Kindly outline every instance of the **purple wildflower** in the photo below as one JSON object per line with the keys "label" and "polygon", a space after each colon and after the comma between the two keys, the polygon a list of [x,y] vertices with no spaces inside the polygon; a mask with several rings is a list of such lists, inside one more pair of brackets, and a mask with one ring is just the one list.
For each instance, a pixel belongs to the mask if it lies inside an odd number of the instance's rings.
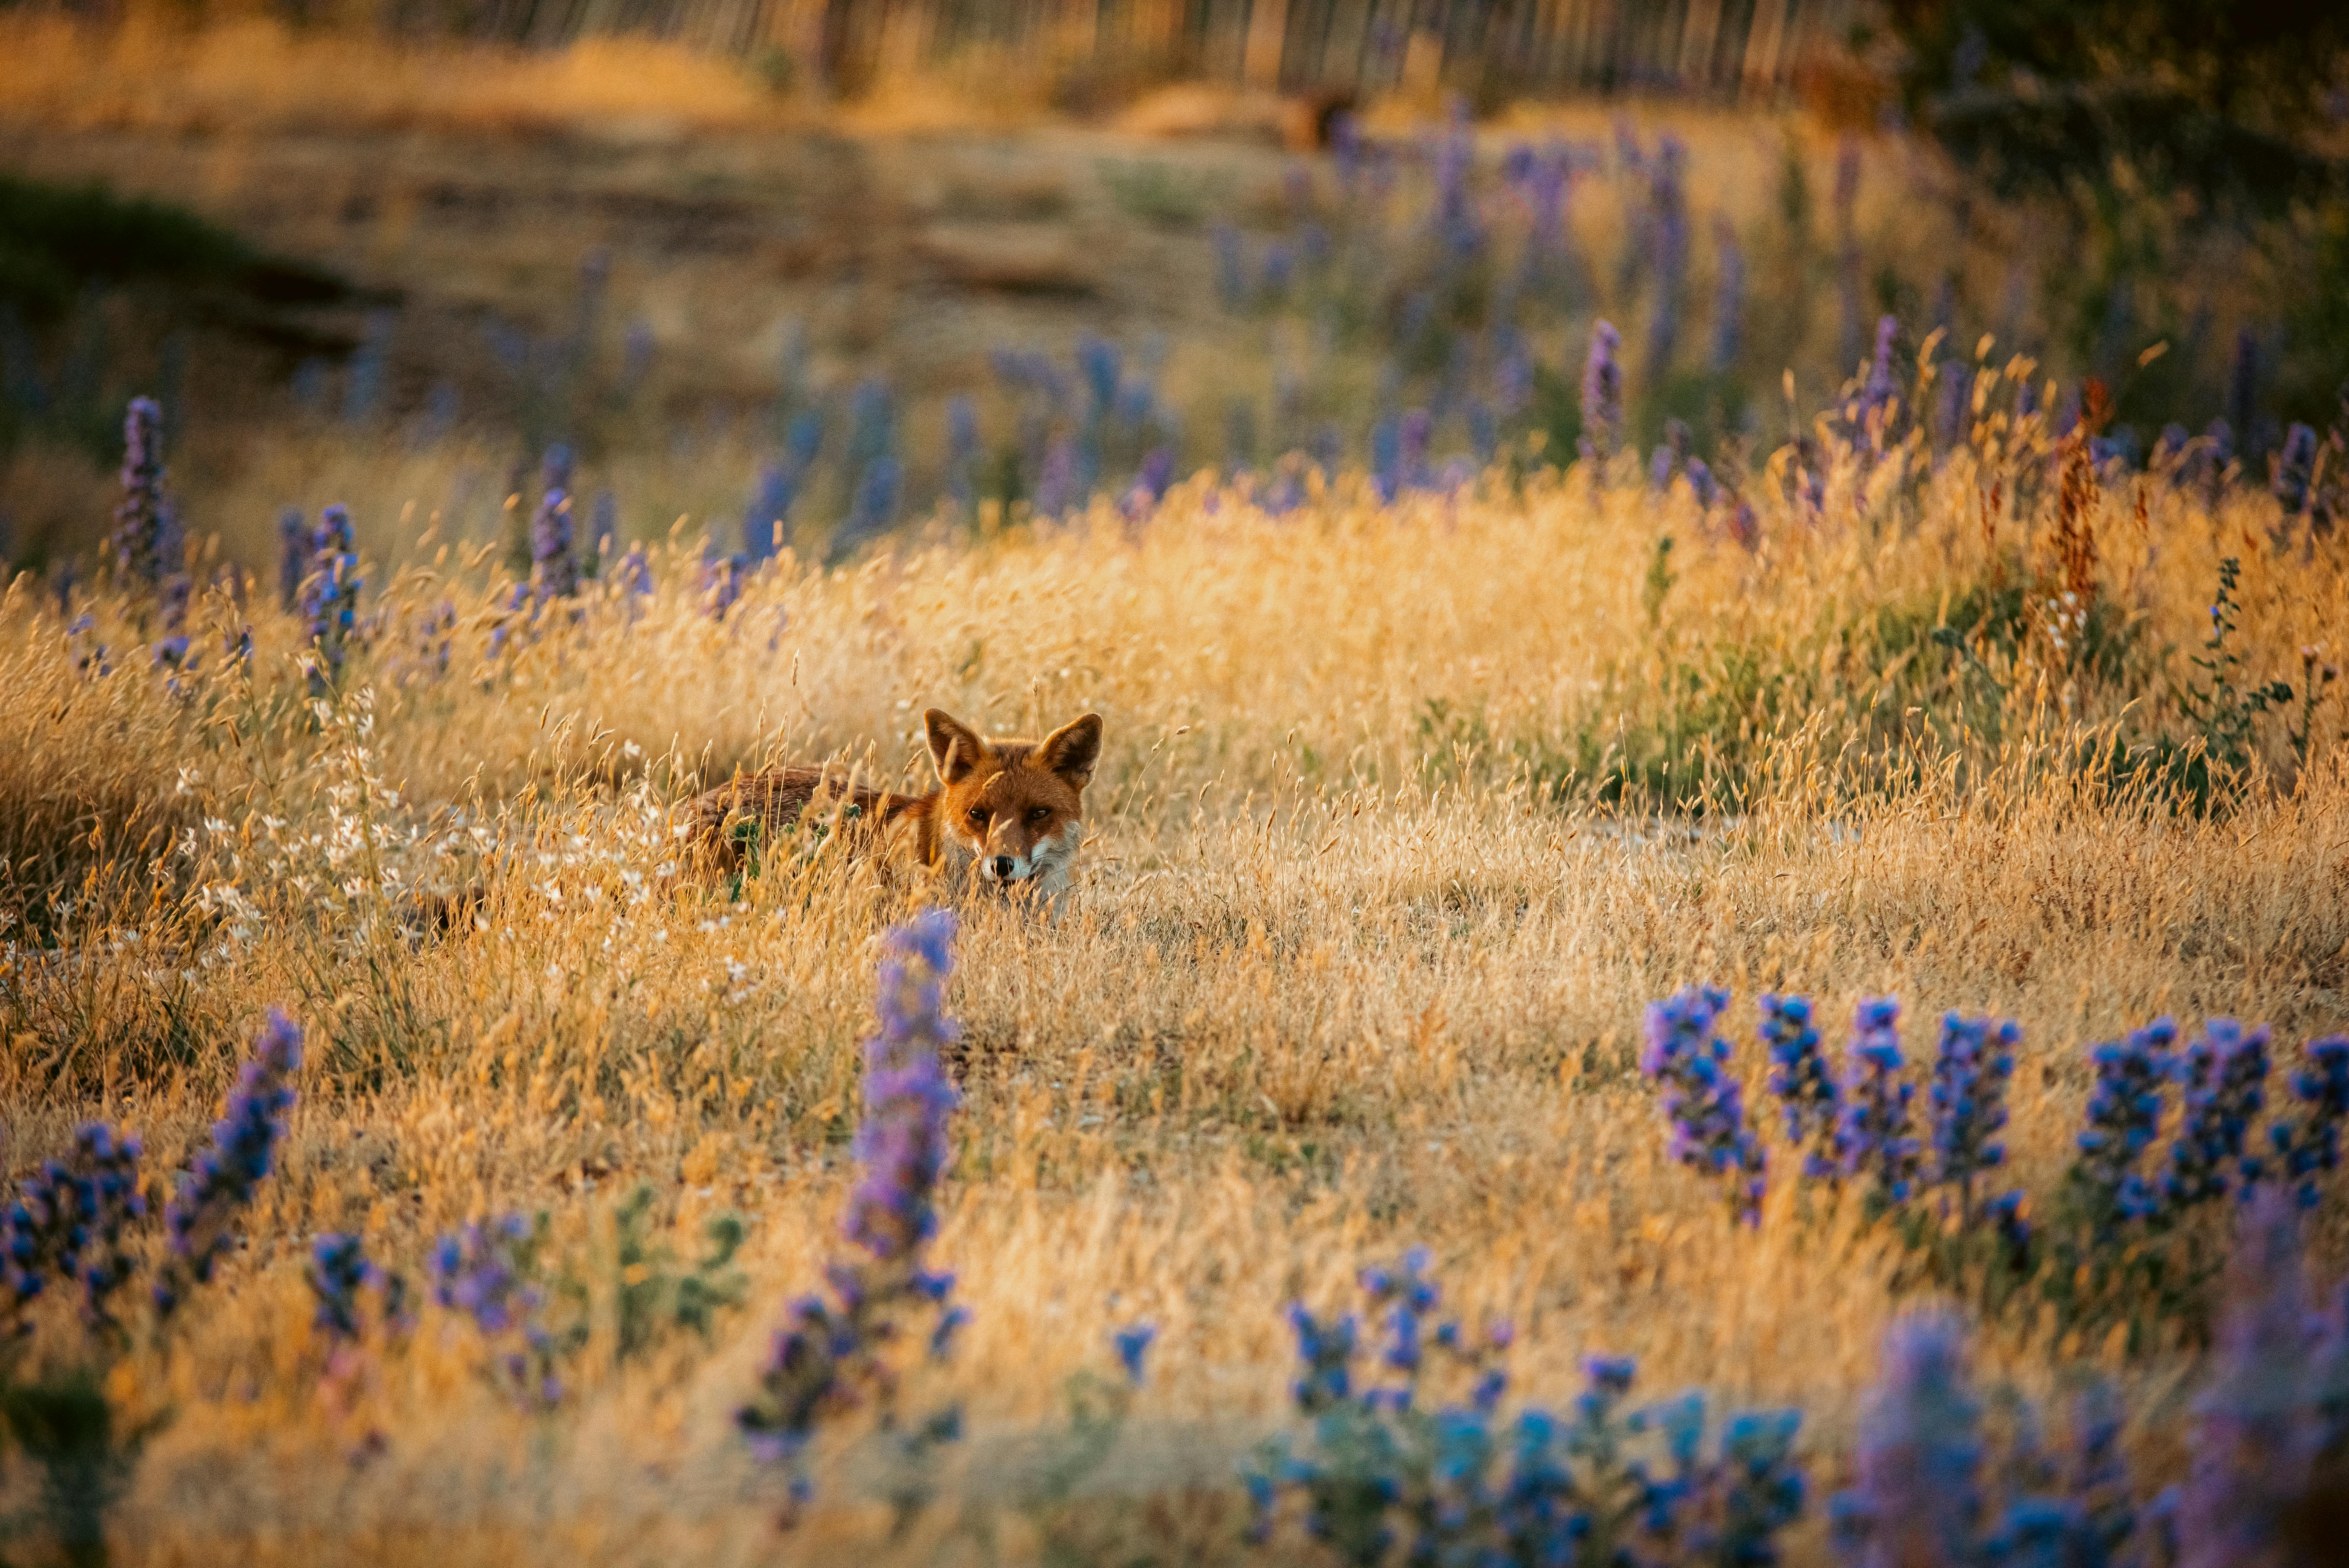
{"label": "purple wildflower", "polygon": [[1309,1414],[1352,1399],[1351,1363],[1356,1352],[1360,1324],[1352,1314],[1333,1317],[1327,1322],[1319,1321],[1299,1303],[1292,1303],[1288,1310],[1288,1319],[1296,1336],[1302,1374],[1291,1388],[1292,1398],[1300,1410]]}
{"label": "purple wildflower", "polygon": [[1740,545],[1749,551],[1757,549],[1760,534],[1758,516],[1751,502],[1742,498],[1736,498],[1736,503],[1732,512],[1730,522],[1731,532]]}
{"label": "purple wildflower", "polygon": [[1782,1560],[1775,1536],[1801,1516],[1808,1493],[1806,1475],[1793,1455],[1802,1413],[1792,1408],[1738,1412],[1729,1416],[1723,1429],[1719,1474],[1713,1487],[1721,1495],[1721,1519],[1713,1542],[1714,1561],[1742,1568],[1772,1568]]}
{"label": "purple wildflower", "polygon": [[2121,1446],[2126,1410],[2111,1386],[2099,1380],[2082,1390],[2072,1402],[2067,1462],[2061,1484],[2075,1518],[2074,1540],[2079,1546],[2072,1561],[2092,1563],[2115,1562],[2137,1524],[2126,1456]]}
{"label": "purple wildflower", "polygon": [[1910,1105],[1915,1088],[1899,1078],[1904,1063],[1899,1038],[1899,1003],[1894,997],[1863,997],[1856,1012],[1838,1136],[1842,1146],[1842,1173],[1847,1177],[1873,1176],[1875,1199],[1894,1205],[1909,1198],[1920,1167],[1920,1142],[1910,1134]]}
{"label": "purple wildflower", "polygon": [[1742,347],[1746,273],[1744,257],[1732,224],[1725,215],[1716,215],[1714,225],[1717,270],[1711,356],[1712,369],[1715,375],[1726,374],[1735,366]]}
{"label": "purple wildflower", "polygon": [[1737,1219],[1758,1224],[1764,1179],[1764,1151],[1744,1116],[1741,1086],[1728,1069],[1730,1047],[1713,1029],[1728,1001],[1728,993],[1710,986],[1691,988],[1647,1008],[1647,1042],[1640,1060],[1643,1074],[1662,1085],[1662,1108],[1673,1125],[1672,1158],[1702,1172],[1729,1180],[1729,1199]]}
{"label": "purple wildflower", "polygon": [[1619,115],[1612,122],[1612,131],[1619,172],[1635,175],[1644,172],[1646,165],[1645,154],[1640,143],[1636,128],[1628,117]]}
{"label": "purple wildflower", "polygon": [[936,1231],[934,1195],[949,1155],[947,1123],[959,1099],[941,1069],[938,1052],[957,1036],[942,1014],[942,985],[951,967],[952,915],[933,910],[892,936],[895,955],[881,965],[878,1005],[882,1029],[867,1045],[866,1113],[854,1147],[866,1175],[854,1193],[843,1231],[883,1263],[913,1257]]}
{"label": "purple wildflower", "polygon": [[2005,1148],[1994,1139],[2007,1123],[2006,1094],[2014,1068],[2013,1050],[2021,1038],[2021,1028],[2012,1020],[1995,1022],[1986,1017],[1966,1018],[1952,1010],[1945,1014],[1929,1098],[1931,1111],[1934,1161],[1931,1179],[1937,1184],[1959,1187],[1961,1219],[1971,1221],[1974,1178],[2004,1164]]}
{"label": "purple wildflower", "polygon": [[1520,269],[1519,287],[1528,291],[1565,284],[1573,274],[1577,262],[1567,211],[1573,166],[1570,150],[1554,143],[1537,157],[1528,149],[1523,178],[1516,182],[1527,206],[1529,221],[1526,250]]}
{"label": "purple wildflower", "polygon": [[1155,1326],[1146,1322],[1140,1322],[1116,1331],[1112,1336],[1115,1350],[1122,1367],[1130,1381],[1137,1387],[1143,1382],[1145,1357],[1157,1334]]}
{"label": "purple wildflower", "polygon": [[[956,920],[947,911],[930,910],[889,934],[878,986],[879,1031],[866,1041],[865,1115],[854,1148],[864,1171],[850,1200],[843,1231],[870,1259],[835,1263],[826,1271],[832,1295],[810,1295],[792,1305],[761,1377],[760,1395],[735,1413],[737,1425],[758,1459],[791,1468],[794,1501],[806,1497],[809,1484],[801,1460],[823,1418],[870,1398],[888,1411],[897,1377],[886,1357],[900,1310],[926,1303],[940,1312],[929,1346],[939,1356],[968,1313],[947,1305],[954,1276],[924,1268],[924,1249],[936,1230],[935,1194],[950,1154],[947,1124],[958,1098],[941,1069],[939,1054],[958,1034],[943,1011],[943,984],[949,974]],[[929,1440],[947,1440],[958,1428],[950,1412],[923,1429]]]}
{"label": "purple wildflower", "polygon": [[[1775,1535],[1800,1514],[1806,1487],[1791,1450],[1799,1418],[1795,1411],[1751,1411],[1729,1418],[1715,1459],[1703,1458],[1704,1401],[1695,1395],[1627,1412],[1637,1366],[1630,1358],[1594,1355],[1584,1361],[1585,1387],[1566,1413],[1526,1407],[1505,1427],[1496,1415],[1508,1378],[1492,1361],[1513,1341],[1507,1323],[1494,1324],[1473,1348],[1454,1321],[1425,1330],[1422,1319],[1440,1299],[1420,1248],[1396,1264],[1365,1270],[1361,1280],[1374,1309],[1386,1308],[1391,1338],[1383,1357],[1401,1383],[1357,1387],[1351,1367],[1361,1350],[1354,1316],[1318,1319],[1299,1303],[1288,1308],[1303,1369],[1291,1392],[1309,1430],[1268,1440],[1245,1472],[1257,1542],[1268,1537],[1284,1491],[1302,1493],[1304,1528],[1341,1563],[1385,1563],[1409,1526],[1408,1561],[1430,1563],[1568,1563],[1585,1561],[1702,1560],[1764,1567],[1780,1561]],[[1423,1403],[1423,1377],[1438,1353],[1478,1374],[1465,1404]],[[1626,1452],[1630,1442],[1649,1431],[1661,1435],[1671,1469],[1659,1475]],[[1601,1540],[1615,1547],[1602,1558],[1593,1551]]]}
{"label": "purple wildflower", "polygon": [[1072,351],[1094,415],[1106,416],[1115,402],[1123,376],[1123,357],[1116,346],[1095,333],[1081,333]]}
{"label": "purple wildflower", "polygon": [[338,505],[325,508],[312,539],[311,568],[302,584],[299,607],[313,655],[310,684],[314,695],[322,695],[339,675],[348,643],[357,626],[357,603],[363,585],[353,548],[353,533],[347,510]]}
{"label": "purple wildflower", "polygon": [[1430,458],[1434,418],[1429,409],[1415,407],[1402,414],[1399,428],[1398,455],[1402,483],[1409,488],[1430,489],[1433,482]]}
{"label": "purple wildflower", "polygon": [[484,1336],[498,1336],[531,1317],[543,1303],[543,1294],[530,1279],[530,1253],[535,1232],[530,1222],[516,1212],[487,1223],[474,1222],[439,1239],[429,1261],[436,1299],[442,1306],[466,1314]]}
{"label": "purple wildflower", "polygon": [[2319,1197],[2318,1175],[2336,1170],[2341,1161],[2341,1127],[2349,1117],[2349,1035],[2334,1035],[2310,1041],[2304,1048],[2308,1065],[2292,1074],[2291,1093],[2309,1109],[2304,1121],[2271,1129],[2271,1137],[2302,1209],[2314,1208]]}
{"label": "purple wildflower", "polygon": [[1138,519],[1148,514],[1164,498],[1173,480],[1176,455],[1172,447],[1162,445],[1154,448],[1144,455],[1123,502],[1123,509],[1128,518]]}
{"label": "purple wildflower", "polygon": [[1485,237],[1469,181],[1474,160],[1474,136],[1464,106],[1454,102],[1447,132],[1436,139],[1432,153],[1437,191],[1432,224],[1449,261],[1461,262],[1473,258],[1483,247]]}
{"label": "purple wildflower", "polygon": [[2312,1385],[2320,1422],[2319,1452],[2339,1453],[2349,1441],[2349,1280],[2338,1284],[2320,1317],[2315,1367]]}
{"label": "purple wildflower", "polygon": [[1827,1065],[1808,997],[1771,994],[1761,997],[1761,1034],[1773,1063],[1766,1087],[1782,1102],[1788,1140],[1804,1150],[1803,1175],[1810,1180],[1838,1175],[1842,1161],[1840,1140],[1842,1089]]}
{"label": "purple wildflower", "polygon": [[1691,433],[1685,422],[1674,418],[1666,420],[1663,440],[1651,454],[1649,477],[1652,487],[1661,491],[1668,491],[1673,476],[1679,469],[1685,456]]}
{"label": "purple wildflower", "polygon": [[1678,137],[1668,132],[1660,139],[1659,154],[1651,174],[1651,201],[1652,209],[1648,232],[1657,291],[1651,322],[1647,371],[1651,387],[1661,387],[1669,374],[1678,341],[1690,244],[1683,184],[1685,148]]}
{"label": "purple wildflower", "polygon": [[[2260,347],[2254,333],[2247,326],[2239,330],[2230,371],[2226,419],[2233,434],[2219,461],[2222,464],[2230,457],[2240,456],[2247,461],[2259,456],[2256,445],[2259,418]],[[2240,450],[2235,449],[2235,442],[2240,441]]]}
{"label": "purple wildflower", "polygon": [[835,559],[885,531],[895,521],[903,472],[898,458],[885,452],[866,466],[859,477],[852,495],[850,511],[831,543],[831,552]]}
{"label": "purple wildflower", "polygon": [[2290,426],[2277,461],[2272,489],[2287,517],[2296,517],[2308,509],[2313,479],[2317,443],[2315,432],[2306,424],[2295,422]]}
{"label": "purple wildflower", "polygon": [[289,612],[295,609],[310,570],[312,552],[308,531],[301,510],[287,506],[280,511],[278,521],[280,556],[279,564],[280,606]]}
{"label": "purple wildflower", "polygon": [[2030,1261],[2033,1229],[2026,1212],[2026,1193],[2017,1189],[1992,1200],[1984,1208],[2000,1243],[2001,1252],[2009,1266],[2018,1272],[2026,1271]]}
{"label": "purple wildflower", "polygon": [[1374,1267],[1364,1272],[1360,1283],[1373,1307],[1388,1307],[1387,1327],[1391,1337],[1382,1359],[1388,1367],[1409,1375],[1419,1371],[1424,1341],[1423,1318],[1440,1301],[1440,1289],[1425,1274],[1432,1253],[1423,1246],[1409,1248],[1396,1268]]}
{"label": "purple wildflower", "polygon": [[1893,367],[1893,354],[1899,325],[1895,316],[1886,314],[1878,323],[1872,360],[1861,388],[1859,402],[1859,424],[1872,438],[1881,438],[1883,428],[1894,417],[1899,392]]}
{"label": "purple wildflower", "polygon": [[1213,231],[1212,237],[1216,257],[1218,295],[1226,310],[1237,311],[1244,307],[1247,300],[1245,257],[1242,240],[1237,231],[1227,222],[1217,222]]}
{"label": "purple wildflower", "polygon": [[976,511],[978,497],[978,472],[982,449],[976,406],[968,396],[958,394],[949,399],[947,407],[947,447],[946,490],[966,515]]}
{"label": "purple wildflower", "polygon": [[1076,448],[1073,439],[1064,433],[1053,438],[1045,450],[1039,471],[1034,495],[1034,508],[1039,515],[1057,519],[1083,499],[1078,492]]}
{"label": "purple wildflower", "polygon": [[2264,1025],[2246,1033],[2233,1018],[2208,1018],[2203,1032],[2173,1058],[2170,1070],[2184,1087],[2181,1124],[2161,1189],[2165,1211],[2171,1215],[2227,1194],[2237,1181],[2247,1199],[2264,1171],[2264,1161],[2244,1152],[2251,1124],[2264,1106],[2271,1033]]}
{"label": "purple wildflower", "polygon": [[466,1314],[484,1338],[500,1346],[489,1367],[494,1380],[523,1403],[548,1408],[561,1402],[564,1387],[555,1369],[557,1342],[538,1318],[545,1295],[536,1280],[540,1229],[516,1212],[487,1223],[469,1223],[458,1233],[439,1238],[430,1260],[436,1300],[444,1307]]}
{"label": "purple wildflower", "polygon": [[589,535],[595,571],[601,573],[609,570],[613,553],[617,545],[618,526],[616,497],[607,489],[599,490],[591,504]]}
{"label": "purple wildflower", "polygon": [[712,619],[722,622],[740,597],[750,567],[747,553],[739,552],[722,557],[717,553],[713,542],[705,542],[699,573],[698,590],[705,611]]}
{"label": "purple wildflower", "polygon": [[1709,467],[1702,459],[1692,457],[1687,460],[1684,470],[1693,498],[1701,510],[1710,511],[1721,495],[1721,487]]}
{"label": "purple wildflower", "polygon": [[1514,418],[1529,404],[1534,386],[1534,367],[1530,350],[1522,333],[1506,325],[1496,330],[1496,346],[1493,371],[1494,397],[1497,412],[1505,418]]}
{"label": "purple wildflower", "polygon": [[1937,446],[1945,449],[1957,446],[1969,435],[1974,369],[1956,360],[1943,361],[1938,384],[1933,435]]}
{"label": "purple wildflower", "polygon": [[378,1284],[382,1272],[366,1258],[360,1236],[325,1233],[315,1239],[305,1277],[317,1302],[315,1325],[334,1338],[355,1338],[360,1332],[358,1295],[362,1288]]}
{"label": "purple wildflower", "polygon": [[2297,1211],[2281,1193],[2269,1189],[2245,1209],[2223,1296],[2228,1305],[2219,1330],[2213,1382],[2198,1404],[2189,1470],[2177,1510],[2181,1568],[2209,1568],[2282,1560],[2277,1552],[2289,1512],[2305,1491],[2322,1433],[2309,1363],[2316,1348]]}
{"label": "purple wildflower", "polygon": [[159,600],[160,635],[152,647],[152,664],[191,673],[199,661],[190,659],[191,640],[185,629],[192,586],[189,576],[183,572],[172,573],[163,583]]}
{"label": "purple wildflower", "polygon": [[576,595],[580,572],[575,552],[572,498],[566,490],[550,488],[543,493],[530,526],[530,536],[533,582],[539,599]]}
{"label": "purple wildflower", "polygon": [[632,396],[643,384],[651,371],[657,346],[657,336],[649,323],[638,318],[630,321],[624,330],[620,386],[624,395]]}
{"label": "purple wildflower", "polygon": [[1587,1387],[1575,1401],[1576,1419],[1587,1429],[1602,1429],[1618,1406],[1627,1396],[1636,1377],[1637,1363],[1635,1357],[1595,1355],[1587,1356],[1581,1363]]}
{"label": "purple wildflower", "polygon": [[1498,424],[1491,407],[1480,398],[1471,397],[1464,405],[1464,417],[1469,429],[1472,449],[1480,466],[1489,466],[1497,455],[1499,438]]}
{"label": "purple wildflower", "polygon": [[1267,304],[1277,304],[1287,297],[1296,264],[1294,254],[1288,245],[1277,243],[1267,247],[1258,294]]}
{"label": "purple wildflower", "polygon": [[2097,1232],[2106,1234],[2114,1222],[2148,1218],[2158,1210],[2158,1196],[2137,1168],[2137,1161],[2157,1137],[2163,1109],[2161,1085],[2169,1073],[2170,1050],[2178,1036],[2175,1022],[2165,1016],[2121,1041],[2098,1044],[2090,1052],[2096,1080],[2086,1109],[2087,1125],[2079,1135],[2072,1179],[2086,1191],[2095,1212]]}
{"label": "purple wildflower", "polygon": [[746,556],[755,564],[777,555],[787,532],[789,515],[796,499],[798,475],[782,465],[769,464],[762,467],[754,493],[741,522]]}
{"label": "purple wildflower", "polygon": [[1970,1384],[1964,1324],[1948,1312],[1929,1309],[1906,1313],[1885,1336],[1883,1375],[1863,1410],[1853,1487],[1830,1499],[1830,1526],[1837,1557],[1856,1568],[1897,1568],[1909,1563],[1956,1563],[1971,1561],[1982,1508],[1981,1411]]}
{"label": "purple wildflower", "polygon": [[181,1180],[164,1217],[173,1256],[156,1280],[155,1298],[159,1312],[169,1316],[192,1285],[209,1281],[216,1261],[234,1244],[233,1223],[274,1168],[276,1147],[285,1135],[285,1115],[295,1098],[294,1080],[304,1056],[301,1031],[285,1014],[273,1008],[227,1101],[225,1117],[214,1124],[212,1141]]}
{"label": "purple wildflower", "polygon": [[129,402],[124,427],[125,451],[120,471],[123,499],[117,508],[109,551],[118,567],[129,579],[153,587],[181,569],[184,549],[175,509],[163,489],[161,409],[153,399],[140,396]]}
{"label": "purple wildflower", "polygon": [[1372,428],[1370,442],[1372,483],[1382,503],[1392,503],[1401,492],[1403,483],[1400,419],[1391,417],[1380,419]]}
{"label": "purple wildflower", "polygon": [[78,1281],[83,1288],[82,1316],[92,1325],[111,1322],[106,1302],[130,1272],[124,1234],[130,1222],[144,1216],[147,1208],[139,1189],[140,1140],[97,1121],[78,1128],[72,1149],[64,1159],[47,1161],[0,1219],[0,1341],[22,1329],[21,1317],[28,1304],[45,1291],[51,1278]]}
{"label": "purple wildflower", "polygon": [[1618,358],[1621,335],[1610,323],[1601,320],[1594,325],[1581,385],[1582,448],[1585,455],[1610,459],[1619,447],[1623,432],[1622,380]]}
{"label": "purple wildflower", "polygon": [[74,657],[76,668],[86,678],[104,678],[111,674],[108,646],[92,637],[91,645],[84,648],[80,639],[92,634],[95,619],[89,612],[84,610],[68,623],[65,633],[68,654]]}

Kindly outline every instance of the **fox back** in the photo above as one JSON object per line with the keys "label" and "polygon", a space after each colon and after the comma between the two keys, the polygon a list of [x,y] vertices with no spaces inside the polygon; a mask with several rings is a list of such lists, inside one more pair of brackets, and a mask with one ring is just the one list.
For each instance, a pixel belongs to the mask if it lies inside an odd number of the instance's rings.
{"label": "fox back", "polygon": [[938,708],[925,714],[926,738],[940,786],[927,795],[906,795],[863,787],[832,770],[789,765],[737,779],[706,793],[694,803],[695,837],[719,862],[739,870],[750,841],[772,841],[812,812],[821,812],[855,849],[927,869],[956,882],[1051,900],[1067,888],[1082,839],[1082,796],[1099,756],[1102,719],[1089,713],[1039,740],[986,737]]}

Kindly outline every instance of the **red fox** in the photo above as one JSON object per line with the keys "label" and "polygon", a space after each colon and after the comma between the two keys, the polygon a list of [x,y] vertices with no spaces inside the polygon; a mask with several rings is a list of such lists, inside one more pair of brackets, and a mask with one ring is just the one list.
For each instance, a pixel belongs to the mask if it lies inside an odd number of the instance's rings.
{"label": "red fox", "polygon": [[816,807],[863,849],[936,872],[954,882],[1053,901],[1069,884],[1082,835],[1082,795],[1098,758],[1102,724],[1098,714],[1083,714],[1040,741],[986,738],[941,709],[925,713],[926,739],[941,787],[926,795],[912,796],[857,785],[833,770],[802,766],[771,768],[712,789],[694,801],[694,838],[722,863],[739,870],[750,845],[778,839]]}

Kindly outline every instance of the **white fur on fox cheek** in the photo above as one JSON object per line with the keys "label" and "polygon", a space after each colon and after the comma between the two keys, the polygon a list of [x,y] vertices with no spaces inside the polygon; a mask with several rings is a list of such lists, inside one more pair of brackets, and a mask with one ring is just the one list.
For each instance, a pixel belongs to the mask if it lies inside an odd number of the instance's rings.
{"label": "white fur on fox cheek", "polygon": [[1042,836],[1037,841],[1030,855],[1031,863],[1038,867],[1064,865],[1072,861],[1081,840],[1081,822],[1071,819],[1053,833]]}

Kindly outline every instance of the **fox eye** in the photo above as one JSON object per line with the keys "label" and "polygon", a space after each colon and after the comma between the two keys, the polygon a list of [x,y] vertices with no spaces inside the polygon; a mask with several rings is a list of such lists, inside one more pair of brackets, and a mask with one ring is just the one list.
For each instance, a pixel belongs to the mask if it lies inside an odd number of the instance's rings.
{"label": "fox eye", "polygon": [[1030,810],[1027,814],[1027,820],[1031,824],[1040,824],[1050,817],[1050,813],[1048,808],[1038,807]]}
{"label": "fox eye", "polygon": [[969,820],[976,824],[984,824],[988,817],[988,811],[984,806],[974,806],[968,814]]}

